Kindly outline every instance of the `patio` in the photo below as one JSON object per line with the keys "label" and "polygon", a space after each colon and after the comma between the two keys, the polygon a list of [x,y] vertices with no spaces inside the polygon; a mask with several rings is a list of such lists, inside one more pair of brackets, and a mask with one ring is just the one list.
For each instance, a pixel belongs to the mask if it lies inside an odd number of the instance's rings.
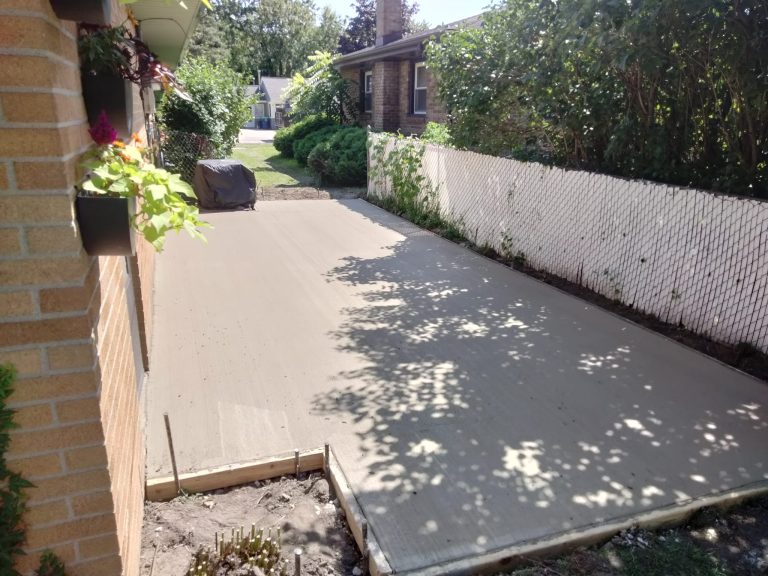
{"label": "patio", "polygon": [[186,472],[331,443],[388,561],[396,572],[407,572],[520,543],[529,542],[705,496],[768,484],[768,385],[422,230],[360,200],[260,202],[255,212],[209,214],[208,246],[173,237],[158,262],[153,360],[148,389],[148,477],[168,475],[170,467],[162,414],[170,413],[180,470]]}

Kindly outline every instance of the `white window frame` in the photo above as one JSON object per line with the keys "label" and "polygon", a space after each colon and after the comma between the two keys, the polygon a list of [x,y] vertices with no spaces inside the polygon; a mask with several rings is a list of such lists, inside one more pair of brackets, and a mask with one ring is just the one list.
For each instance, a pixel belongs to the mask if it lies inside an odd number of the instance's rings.
{"label": "white window frame", "polygon": [[[414,69],[413,92],[413,111],[414,115],[427,115],[427,98],[424,99],[424,109],[419,111],[418,107],[417,94],[423,91],[426,96],[428,88],[427,86],[426,69],[426,63],[420,62],[415,64]],[[419,71],[423,69],[424,73],[424,87],[418,87]]]}
{"label": "white window frame", "polygon": [[[371,113],[373,108],[373,71],[366,71],[364,75],[364,113]],[[370,94],[370,100],[368,97]]]}

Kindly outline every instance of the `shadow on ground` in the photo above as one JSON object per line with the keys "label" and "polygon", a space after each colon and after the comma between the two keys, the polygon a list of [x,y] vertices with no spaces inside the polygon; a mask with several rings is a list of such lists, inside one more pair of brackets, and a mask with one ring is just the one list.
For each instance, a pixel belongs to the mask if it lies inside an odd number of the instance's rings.
{"label": "shadow on ground", "polygon": [[344,467],[366,467],[368,479],[354,488],[395,570],[402,571],[556,534],[768,479],[768,412],[768,387],[672,342],[589,305],[516,273],[497,274],[492,263],[451,244],[438,250],[432,236],[381,211],[349,202],[346,207],[404,235],[382,258],[350,258],[327,274],[328,281],[351,284],[364,294],[365,305],[345,310],[343,326],[331,335],[339,351],[363,358],[365,368],[338,374],[335,393],[315,397],[316,411],[325,416],[354,419],[360,426],[360,453]]}

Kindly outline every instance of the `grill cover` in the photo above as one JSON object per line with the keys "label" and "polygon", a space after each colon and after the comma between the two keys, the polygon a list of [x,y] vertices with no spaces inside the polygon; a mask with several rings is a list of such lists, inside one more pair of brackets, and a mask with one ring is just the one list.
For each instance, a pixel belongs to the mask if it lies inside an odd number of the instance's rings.
{"label": "grill cover", "polygon": [[256,180],[253,172],[237,161],[229,160],[202,160],[197,162],[194,179],[194,190],[202,208],[209,209],[230,209],[242,207],[249,207],[253,209],[256,201]]}

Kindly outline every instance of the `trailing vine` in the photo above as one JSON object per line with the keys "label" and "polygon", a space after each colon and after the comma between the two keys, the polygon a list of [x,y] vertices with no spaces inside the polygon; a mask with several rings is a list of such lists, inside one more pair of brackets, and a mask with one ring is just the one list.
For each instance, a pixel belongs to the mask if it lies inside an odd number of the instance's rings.
{"label": "trailing vine", "polygon": [[[13,419],[15,412],[7,406],[7,401],[13,391],[13,386],[16,376],[16,369],[11,365],[0,365],[0,573],[4,576],[22,576],[14,567],[16,557],[24,555],[23,548],[26,538],[22,517],[26,509],[27,496],[25,490],[34,486],[20,474],[9,469],[7,464],[6,457],[10,442],[10,431],[18,426]],[[42,555],[40,568],[35,572],[39,576],[65,576],[64,564],[51,552],[46,552]]]}

